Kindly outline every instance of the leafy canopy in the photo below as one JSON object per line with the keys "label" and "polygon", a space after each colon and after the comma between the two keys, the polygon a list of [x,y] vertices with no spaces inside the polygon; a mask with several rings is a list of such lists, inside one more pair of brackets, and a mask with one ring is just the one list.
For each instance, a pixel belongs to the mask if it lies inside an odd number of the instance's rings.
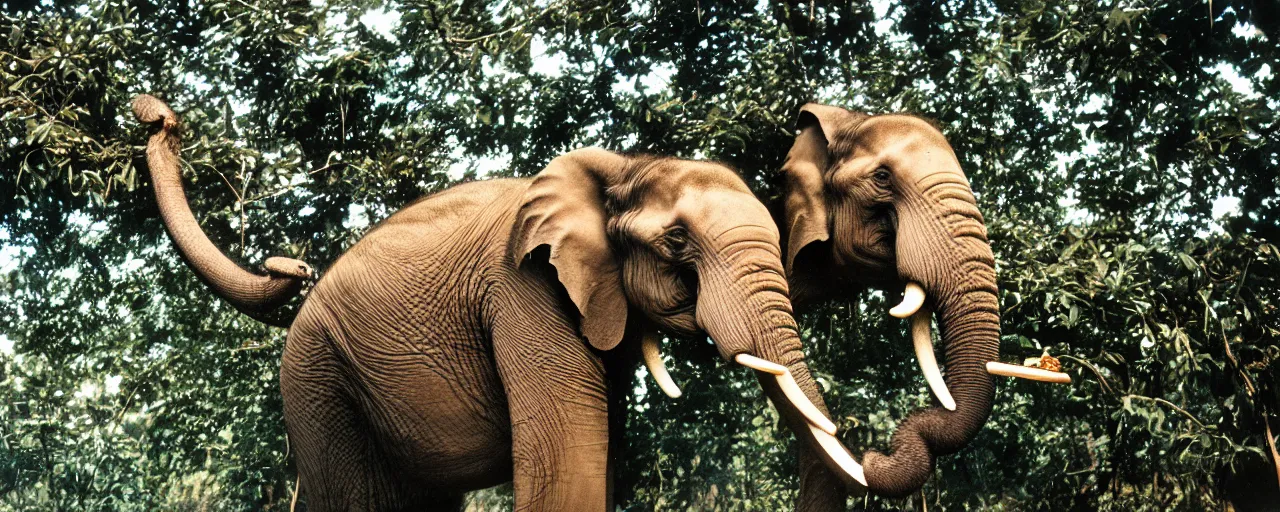
{"label": "leafy canopy", "polygon": [[[1264,433],[1280,429],[1279,345],[1280,203],[1277,58],[1280,15],[1268,2],[974,0],[963,2],[788,2],[607,0],[212,2],[93,0],[0,3],[0,398],[0,508],[110,510],[286,508],[295,476],[282,421],[277,375],[284,332],[258,325],[212,297],[176,257],[162,230],[145,175],[142,149],[147,131],[128,113],[129,98],[144,91],[164,98],[185,116],[188,194],[206,232],[233,257],[249,265],[280,253],[326,268],[373,223],[414,198],[478,176],[532,175],[557,154],[584,145],[722,160],[738,168],[762,197],[777,195],[776,171],[789,146],[798,105],[813,100],[875,112],[909,111],[933,118],[944,128],[977,192],[997,256],[1004,324],[1002,353],[1010,360],[1052,352],[1076,384],[1053,387],[1018,381],[1001,382],[990,423],[970,449],[945,459],[922,493],[897,504],[859,496],[858,505],[992,508],[1207,509],[1274,493],[1276,460]],[[746,374],[723,363],[700,341],[667,344],[686,397],[673,403],[637,375],[618,480],[626,509],[785,509],[796,487],[792,441]],[[929,400],[900,323],[887,317],[885,296],[875,291],[832,304],[802,320],[808,357],[850,447],[885,447],[896,421]],[[510,491],[477,494],[474,506],[499,506]]]}

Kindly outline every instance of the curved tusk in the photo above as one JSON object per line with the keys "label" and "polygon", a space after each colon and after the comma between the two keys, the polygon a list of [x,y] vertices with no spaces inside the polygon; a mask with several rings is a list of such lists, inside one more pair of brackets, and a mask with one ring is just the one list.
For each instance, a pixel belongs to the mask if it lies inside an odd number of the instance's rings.
{"label": "curved tusk", "polygon": [[836,425],[821,412],[808,398],[799,387],[791,374],[788,372],[782,375],[774,375],[785,396],[797,410],[803,414],[812,426],[816,427],[833,436],[836,432]]}
{"label": "curved tusk", "polygon": [[799,387],[794,378],[786,367],[748,354],[738,354],[734,359],[740,364],[764,372],[772,374],[786,398],[806,419],[810,424],[831,435],[835,434],[837,430],[835,424],[822,413],[809,399]]}
{"label": "curved tusk", "polygon": [[925,299],[925,292],[921,285],[915,282],[909,282],[905,287],[901,303],[890,310],[891,315],[898,318],[906,318],[911,316],[917,312],[923,304]]}
{"label": "curved tusk", "polygon": [[866,480],[863,468],[834,436],[809,424],[810,431],[818,443],[820,448],[846,473],[863,486],[867,486]]}
{"label": "curved tusk", "polygon": [[986,366],[988,373],[995,375],[1020,378],[1037,381],[1053,383],[1067,384],[1071,382],[1071,378],[1068,374],[1060,372],[1055,372],[1037,368],[1032,368],[997,362],[988,362]]}
{"label": "curved tusk", "polygon": [[671,377],[663,362],[660,350],[657,332],[651,332],[644,335],[641,342],[641,350],[645,365],[660,389],[671,398],[678,398],[682,396],[681,390]]}
{"label": "curved tusk", "polygon": [[929,387],[941,403],[948,410],[953,412],[956,408],[956,404],[948,389],[938,366],[935,356],[930,326],[931,316],[931,311],[926,308],[911,316],[910,324],[914,347],[919,365]]}
{"label": "curved tusk", "polygon": [[787,368],[783,366],[748,354],[743,353],[735,356],[735,361],[744,366],[760,371],[776,375],[782,375],[788,372]]}

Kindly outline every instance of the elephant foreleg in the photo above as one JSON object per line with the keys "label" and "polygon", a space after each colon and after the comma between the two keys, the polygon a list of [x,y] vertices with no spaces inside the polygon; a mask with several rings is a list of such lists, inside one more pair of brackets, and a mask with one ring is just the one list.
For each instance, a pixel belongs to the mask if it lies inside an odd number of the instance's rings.
{"label": "elephant foreleg", "polygon": [[500,375],[507,393],[512,426],[515,504],[516,511],[601,511],[606,509],[608,488],[608,421],[605,374],[602,364],[567,322],[523,319],[495,322],[493,344]]}

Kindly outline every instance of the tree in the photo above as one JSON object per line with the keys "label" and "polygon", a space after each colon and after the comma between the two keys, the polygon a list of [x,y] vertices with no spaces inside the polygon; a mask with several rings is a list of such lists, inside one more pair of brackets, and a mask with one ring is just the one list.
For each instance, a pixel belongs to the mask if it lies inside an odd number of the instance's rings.
{"label": "tree", "polygon": [[[283,429],[277,376],[283,331],[259,325],[212,298],[176,257],[165,237],[141,166],[146,130],[128,115],[129,98],[144,91],[163,97],[185,116],[188,193],[207,233],[242,263],[277,254],[301,257],[322,271],[372,224],[413,199],[465,179],[535,173],[556,154],[583,145],[721,160],[737,167],[762,198],[772,197],[798,105],[814,100],[877,112],[909,111],[934,119],[951,140],[977,193],[998,260],[1006,358],[1060,355],[1073,387],[1002,383],[992,420],[972,448],[946,459],[922,494],[894,504],[858,497],[867,506],[1150,509],[1217,507],[1279,485],[1270,476],[1280,464],[1265,432],[1280,430],[1278,273],[1280,210],[1277,59],[1280,15],[1267,1],[1120,1],[814,2],[435,1],[211,2],[5,2],[0,27],[0,237],[0,504],[17,509],[287,508],[294,474]],[[638,376],[626,432],[627,462],[618,477],[628,508],[755,510],[784,507],[796,486],[790,440],[745,374],[719,362],[703,343],[684,339],[667,345],[686,397],[673,403]],[[928,399],[898,321],[888,319],[883,294],[870,292],[802,318],[809,358],[850,447],[885,446],[895,421]]]}

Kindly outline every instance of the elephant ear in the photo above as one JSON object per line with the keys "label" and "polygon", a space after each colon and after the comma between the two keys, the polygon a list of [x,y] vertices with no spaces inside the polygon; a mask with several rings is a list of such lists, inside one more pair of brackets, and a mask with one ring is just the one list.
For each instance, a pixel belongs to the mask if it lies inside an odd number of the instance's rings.
{"label": "elephant ear", "polygon": [[797,136],[782,168],[785,180],[785,216],[787,239],[785,263],[789,274],[792,270],[796,255],[808,244],[829,239],[828,214],[824,186],[824,175],[831,163],[831,147],[839,127],[862,116],[841,108],[810,103],[802,106],[797,124]]}
{"label": "elephant ear", "polygon": [[514,225],[511,250],[517,265],[536,249],[544,245],[549,246],[549,261],[556,269],[558,277],[580,314],[580,330],[593,347],[602,350],[610,350],[621,341],[626,323],[628,305],[623,291],[619,264],[607,238],[606,225],[605,190],[617,181],[626,166],[626,158],[602,149],[590,148],[578,150],[554,159],[533,181],[525,193]]}

